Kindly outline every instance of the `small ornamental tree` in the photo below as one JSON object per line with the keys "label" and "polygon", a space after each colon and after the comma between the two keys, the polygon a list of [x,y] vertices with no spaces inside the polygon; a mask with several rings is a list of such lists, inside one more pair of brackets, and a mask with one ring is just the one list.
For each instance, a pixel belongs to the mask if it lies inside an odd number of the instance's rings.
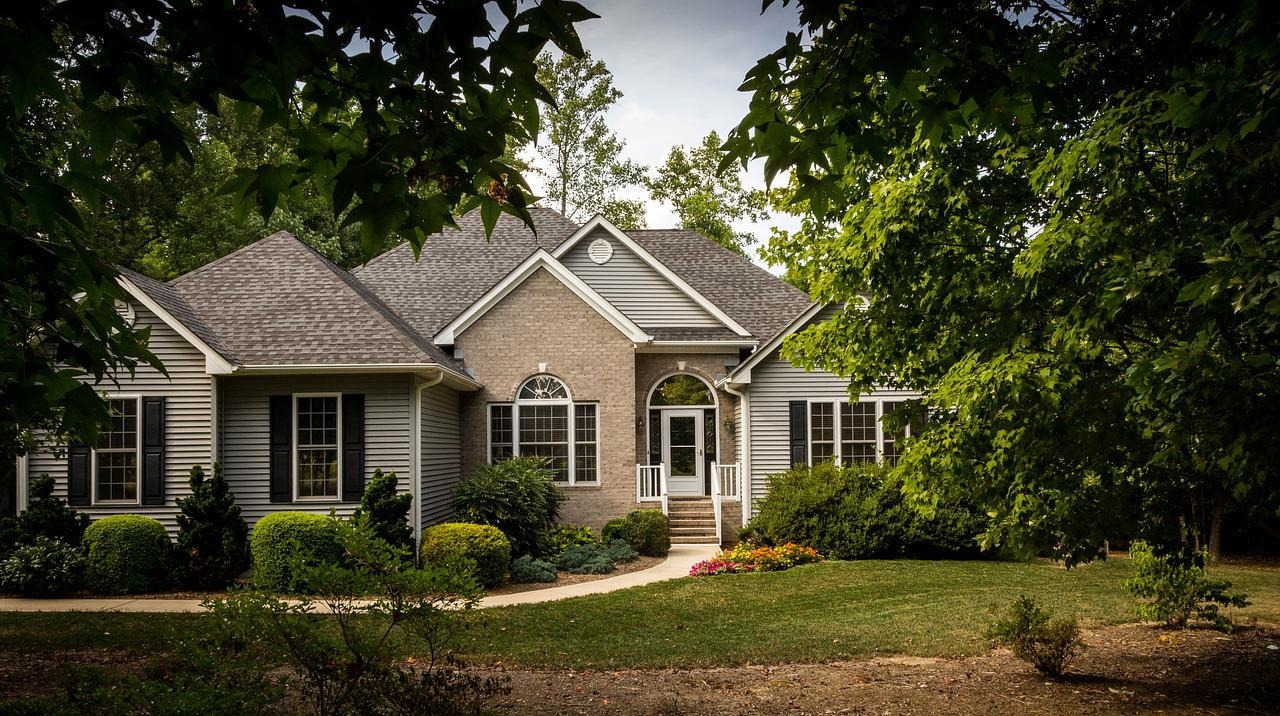
{"label": "small ornamental tree", "polygon": [[362,496],[359,508],[354,512],[353,519],[368,514],[369,525],[376,537],[395,547],[411,547],[413,543],[413,534],[408,521],[408,516],[412,501],[412,495],[397,493],[398,479],[394,471],[385,473],[376,468],[372,477],[368,483]]}
{"label": "small ornamental tree", "polygon": [[214,462],[212,479],[206,479],[203,468],[198,465],[191,468],[190,475],[191,496],[175,500],[180,512],[176,519],[179,527],[177,539],[178,577],[187,585],[198,588],[221,588],[234,581],[235,577],[247,567],[247,544],[248,528],[233,494],[222,474],[221,464]]}

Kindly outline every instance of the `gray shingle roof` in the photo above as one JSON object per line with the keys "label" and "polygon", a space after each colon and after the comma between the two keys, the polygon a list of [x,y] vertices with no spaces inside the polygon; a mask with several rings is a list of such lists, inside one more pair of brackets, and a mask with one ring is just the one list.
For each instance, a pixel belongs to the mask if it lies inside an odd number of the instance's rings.
{"label": "gray shingle roof", "polygon": [[453,368],[453,363],[444,353],[421,337],[355,278],[286,232],[276,233],[170,282],[170,287],[242,365],[438,364]]}
{"label": "gray shingle roof", "polygon": [[539,248],[551,250],[578,229],[578,225],[552,209],[533,206],[530,210],[538,231],[536,235],[519,219],[503,213],[496,223],[491,240],[487,240],[478,210],[458,218],[459,228],[428,236],[421,250],[420,260],[416,260],[410,245],[403,244],[377,257],[364,266],[354,269],[352,273],[423,336],[430,338]]}
{"label": "gray shingle roof", "polygon": [[692,230],[672,229],[668,230],[633,230],[625,232],[657,259],[678,275],[693,288],[739,323],[756,338],[764,342],[773,336],[811,304],[809,296],[749,260]]}
{"label": "gray shingle roof", "polygon": [[228,349],[182,296],[169,284],[158,281],[142,274],[123,267],[119,267],[120,274],[128,279],[151,299],[227,361],[236,362],[234,354]]}
{"label": "gray shingle roof", "polygon": [[755,338],[742,337],[727,327],[715,328],[661,327],[656,327],[645,330],[658,341],[715,341],[750,342]]}

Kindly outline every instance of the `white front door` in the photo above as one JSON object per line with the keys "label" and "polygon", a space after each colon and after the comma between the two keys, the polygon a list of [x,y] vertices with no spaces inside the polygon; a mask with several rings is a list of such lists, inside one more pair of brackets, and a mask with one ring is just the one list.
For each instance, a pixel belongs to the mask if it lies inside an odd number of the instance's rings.
{"label": "white front door", "polygon": [[705,494],[703,475],[704,435],[702,410],[662,410],[662,459],[667,468],[669,494],[675,496],[700,496]]}

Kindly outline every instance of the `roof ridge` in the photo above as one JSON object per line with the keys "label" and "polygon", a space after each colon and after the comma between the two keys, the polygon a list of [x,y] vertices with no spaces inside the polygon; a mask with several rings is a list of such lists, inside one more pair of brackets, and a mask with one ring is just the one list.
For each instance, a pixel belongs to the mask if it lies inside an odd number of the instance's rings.
{"label": "roof ridge", "polygon": [[780,285],[785,286],[797,294],[807,296],[812,303],[813,299],[807,293],[799,289],[781,277],[776,275],[754,262],[747,256],[734,251],[696,230],[684,228],[674,228],[672,229],[638,229],[628,233],[669,232],[686,232],[698,237],[716,249],[776,281]]}
{"label": "roof ridge", "polygon": [[[418,352],[436,362],[436,358],[424,346],[419,344],[414,338],[427,342],[410,327],[400,319],[399,322],[392,320],[391,316],[399,317],[387,307],[350,272],[333,262],[315,249],[292,235],[287,235],[303,247],[307,253],[333,276],[349,294],[369,307],[377,316],[398,338],[405,347]],[[366,290],[361,291],[356,289],[352,282]]]}
{"label": "roof ridge", "polygon": [[285,236],[301,242],[297,237],[287,230],[280,230],[254,241],[216,259],[165,282],[172,286],[176,285],[215,267],[264,242]]}

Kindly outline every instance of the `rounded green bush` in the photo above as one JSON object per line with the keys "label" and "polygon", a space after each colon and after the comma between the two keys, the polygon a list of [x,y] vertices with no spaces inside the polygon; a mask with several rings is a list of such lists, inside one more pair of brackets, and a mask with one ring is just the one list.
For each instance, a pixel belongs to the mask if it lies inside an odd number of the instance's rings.
{"label": "rounded green bush", "polygon": [[669,520],[661,511],[652,509],[640,509],[629,513],[624,519],[621,529],[621,536],[639,555],[659,557],[669,554],[671,545]]}
{"label": "rounded green bush", "polygon": [[153,518],[134,514],[120,514],[106,517],[91,523],[85,531],[81,545],[86,556],[85,583],[90,590],[99,594],[127,594],[151,591],[164,586],[167,563],[170,555],[171,541],[163,525]]}
{"label": "rounded green bush", "polygon": [[501,530],[492,526],[467,523],[444,523],[428,528],[422,534],[421,557],[424,565],[443,567],[474,564],[474,576],[485,587],[498,586],[505,581],[511,557],[511,543]]}
{"label": "rounded green bush", "polygon": [[297,585],[290,566],[295,558],[295,546],[308,560],[337,563],[342,559],[343,551],[338,541],[338,522],[327,515],[287,511],[269,514],[258,521],[253,530],[251,538],[251,550],[254,583],[258,588],[277,592],[304,591],[305,585]]}
{"label": "rounded green bush", "polygon": [[607,544],[617,539],[624,539],[623,534],[623,528],[625,521],[625,517],[617,517],[607,521],[601,531],[601,541]]}

